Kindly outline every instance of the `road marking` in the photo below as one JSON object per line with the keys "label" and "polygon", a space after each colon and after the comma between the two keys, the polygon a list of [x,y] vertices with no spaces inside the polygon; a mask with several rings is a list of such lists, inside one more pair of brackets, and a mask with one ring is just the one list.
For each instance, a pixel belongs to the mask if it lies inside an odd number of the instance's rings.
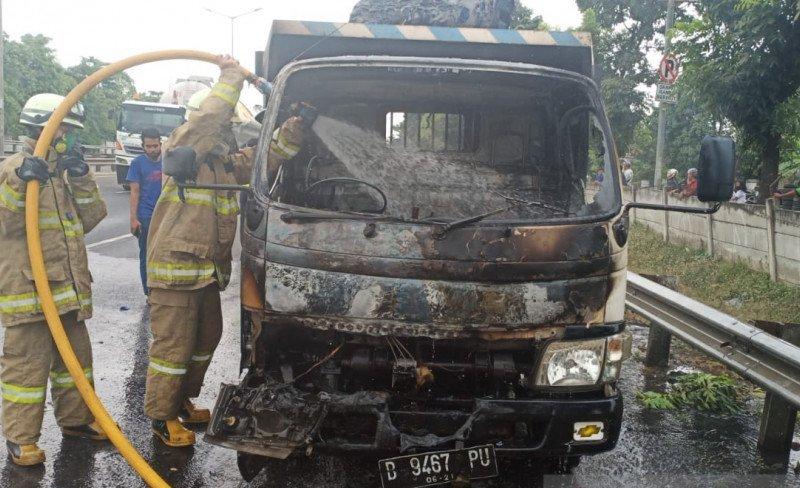
{"label": "road marking", "polygon": [[88,250],[101,246],[123,240],[129,238],[134,238],[134,236],[130,234],[125,234],[127,235],[123,235],[107,239],[94,243],[87,245],[86,248]]}

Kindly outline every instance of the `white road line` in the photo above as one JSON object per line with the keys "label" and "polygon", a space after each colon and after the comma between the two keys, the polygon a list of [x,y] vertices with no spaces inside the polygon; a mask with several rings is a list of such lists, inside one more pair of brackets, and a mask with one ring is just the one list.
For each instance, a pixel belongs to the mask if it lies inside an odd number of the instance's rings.
{"label": "white road line", "polygon": [[129,238],[134,238],[134,236],[130,234],[125,234],[127,235],[123,235],[107,239],[94,243],[87,245],[86,248],[88,250],[101,246],[119,241]]}

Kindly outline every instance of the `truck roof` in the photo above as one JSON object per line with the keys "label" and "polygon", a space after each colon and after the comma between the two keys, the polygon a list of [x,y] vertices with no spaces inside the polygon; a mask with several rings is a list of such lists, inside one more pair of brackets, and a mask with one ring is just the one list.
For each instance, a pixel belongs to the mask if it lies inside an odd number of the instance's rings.
{"label": "truck roof", "polygon": [[265,53],[261,53],[257,68],[258,74],[272,81],[284,66],[295,60],[348,55],[371,55],[452,58],[519,62],[563,69],[591,76],[593,63],[591,34],[583,32],[570,32],[423,26],[274,20]]}

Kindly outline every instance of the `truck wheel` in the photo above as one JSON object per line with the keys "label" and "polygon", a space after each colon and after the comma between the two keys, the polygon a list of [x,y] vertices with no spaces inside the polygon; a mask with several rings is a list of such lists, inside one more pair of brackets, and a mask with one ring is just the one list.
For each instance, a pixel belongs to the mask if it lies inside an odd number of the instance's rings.
{"label": "truck wheel", "polygon": [[252,481],[263,469],[266,465],[268,459],[265,457],[241,452],[237,452],[237,464],[241,475],[244,480],[248,482]]}

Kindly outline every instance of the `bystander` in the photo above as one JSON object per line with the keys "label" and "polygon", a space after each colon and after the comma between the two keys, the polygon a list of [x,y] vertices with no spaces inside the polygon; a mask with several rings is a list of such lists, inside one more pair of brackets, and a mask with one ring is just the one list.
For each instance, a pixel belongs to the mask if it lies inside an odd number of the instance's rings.
{"label": "bystander", "polygon": [[155,206],[161,194],[162,184],[161,138],[156,128],[143,129],[141,136],[143,148],[145,153],[133,159],[126,179],[130,185],[130,225],[131,233],[138,238],[139,244],[140,276],[145,295],[149,296],[149,290],[147,286],[147,240],[150,222]]}

